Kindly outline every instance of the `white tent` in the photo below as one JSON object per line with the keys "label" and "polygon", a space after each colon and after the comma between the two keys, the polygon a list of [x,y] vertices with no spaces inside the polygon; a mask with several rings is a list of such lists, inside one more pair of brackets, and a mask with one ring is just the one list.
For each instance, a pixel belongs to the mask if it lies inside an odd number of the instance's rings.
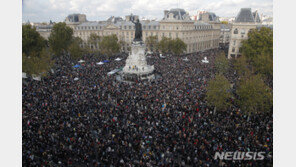
{"label": "white tent", "polygon": [[204,57],[204,60],[203,58],[202,63],[209,63],[209,60],[208,62],[207,57]]}
{"label": "white tent", "polygon": [[100,65],[105,64],[102,62],[99,62],[95,64]]}
{"label": "white tent", "polygon": [[76,77],[75,76],[74,81],[80,80]]}
{"label": "white tent", "polygon": [[39,75],[32,74],[32,76],[33,80],[40,81],[41,81],[41,76]]}
{"label": "white tent", "polygon": [[84,60],[80,60],[77,62],[81,63],[86,62]]}
{"label": "white tent", "polygon": [[186,57],[186,58],[182,60],[184,61],[188,61],[190,60]]}
{"label": "white tent", "polygon": [[162,58],[164,58],[166,57],[161,55],[163,54],[160,54],[161,59]]}
{"label": "white tent", "polygon": [[27,74],[23,72],[22,73],[22,78],[27,78]]}
{"label": "white tent", "polygon": [[114,59],[117,61],[118,61],[122,60],[119,58]]}
{"label": "white tent", "polygon": [[120,69],[115,69],[107,73],[108,76],[112,75],[120,71]]}

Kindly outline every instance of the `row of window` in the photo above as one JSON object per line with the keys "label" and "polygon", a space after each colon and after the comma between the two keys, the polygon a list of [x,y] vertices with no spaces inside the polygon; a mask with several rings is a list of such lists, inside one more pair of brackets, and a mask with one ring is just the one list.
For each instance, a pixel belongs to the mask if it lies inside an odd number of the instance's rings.
{"label": "row of window", "polygon": [[[78,26],[74,29],[79,30],[101,30],[102,28],[102,26]],[[149,26],[144,25],[142,26],[144,30],[152,30],[153,27],[153,30],[156,30],[160,28],[159,26],[153,25],[155,26],[147,25]],[[206,29],[210,29],[213,27],[210,25],[204,26],[204,25],[202,26],[195,26],[196,31],[197,30]],[[124,25],[126,26],[120,26],[120,29],[125,29],[125,30],[127,29],[132,30],[130,29],[135,29],[135,26],[128,26]],[[169,31],[174,29],[174,26],[168,26]],[[185,28],[190,29],[190,27],[188,26],[186,27],[182,27]],[[178,28],[180,27],[176,26],[176,30],[180,29]],[[165,27],[167,26],[163,26],[163,29],[167,28]]]}

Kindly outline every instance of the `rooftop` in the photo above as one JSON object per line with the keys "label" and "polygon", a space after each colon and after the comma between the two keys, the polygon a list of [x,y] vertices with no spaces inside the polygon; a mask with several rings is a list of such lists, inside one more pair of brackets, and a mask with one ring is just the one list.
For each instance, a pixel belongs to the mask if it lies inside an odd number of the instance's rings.
{"label": "rooftop", "polygon": [[240,22],[248,22],[255,23],[255,22],[259,23],[260,21],[259,15],[257,11],[256,11],[253,13],[252,14],[251,8],[241,8],[241,9],[237,16],[235,20],[235,22],[239,23]]}

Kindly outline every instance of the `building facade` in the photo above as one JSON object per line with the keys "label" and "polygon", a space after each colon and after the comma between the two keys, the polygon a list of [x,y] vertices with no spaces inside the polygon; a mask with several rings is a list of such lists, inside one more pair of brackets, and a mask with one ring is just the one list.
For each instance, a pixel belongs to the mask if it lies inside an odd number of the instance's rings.
{"label": "building facade", "polygon": [[[145,20],[140,21],[142,25],[143,35],[143,41],[146,41],[147,37],[152,36],[156,36],[159,41],[164,37],[175,39],[175,38],[179,38],[185,42],[187,46],[186,53],[191,53],[208,50],[209,49],[218,48],[219,46],[220,29],[216,28],[211,24],[199,21],[194,21],[190,19],[189,14],[182,9],[173,9],[169,10],[165,10],[163,19],[159,21]],[[67,25],[73,29],[74,35],[76,37],[80,37],[83,41],[83,46],[88,45],[88,39],[92,33],[102,36],[110,35],[115,34],[118,38],[122,45],[122,51],[128,52],[134,38],[135,28],[134,24],[130,20],[131,15],[126,16],[125,20],[118,17],[112,17],[105,21],[87,21],[85,17],[79,17],[74,14],[67,17],[65,21]],[[92,48],[96,48],[99,46],[89,46]],[[45,32],[39,31],[41,33]]]}
{"label": "building facade", "polygon": [[230,34],[231,34],[228,53],[228,58],[236,58],[242,55],[240,50],[242,40],[247,40],[248,38],[248,33],[251,29],[255,29],[259,26],[261,25],[261,21],[258,12],[256,11],[252,13],[250,8],[242,8],[238,14],[235,20],[232,25],[232,28]]}
{"label": "building facade", "polygon": [[231,26],[230,24],[221,24],[221,28],[220,39],[219,41],[220,45],[225,45],[229,44],[230,40]]}

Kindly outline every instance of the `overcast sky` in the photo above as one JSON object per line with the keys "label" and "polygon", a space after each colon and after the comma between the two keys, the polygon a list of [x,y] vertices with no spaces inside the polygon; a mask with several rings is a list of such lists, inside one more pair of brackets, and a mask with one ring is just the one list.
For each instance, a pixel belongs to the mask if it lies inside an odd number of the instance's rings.
{"label": "overcast sky", "polygon": [[22,6],[23,22],[29,21],[32,22],[48,22],[51,20],[56,22],[63,21],[67,15],[74,13],[81,13],[86,14],[87,19],[91,21],[105,20],[111,16],[119,16],[123,17],[131,13],[138,15],[141,17],[152,18],[157,18],[159,21],[163,16],[163,10],[174,8],[182,8],[189,12],[190,15],[196,15],[198,10],[203,10],[216,13],[220,17],[235,17],[241,8],[252,8],[252,11],[258,10],[260,14],[272,16],[273,12],[273,0],[23,0]]}

